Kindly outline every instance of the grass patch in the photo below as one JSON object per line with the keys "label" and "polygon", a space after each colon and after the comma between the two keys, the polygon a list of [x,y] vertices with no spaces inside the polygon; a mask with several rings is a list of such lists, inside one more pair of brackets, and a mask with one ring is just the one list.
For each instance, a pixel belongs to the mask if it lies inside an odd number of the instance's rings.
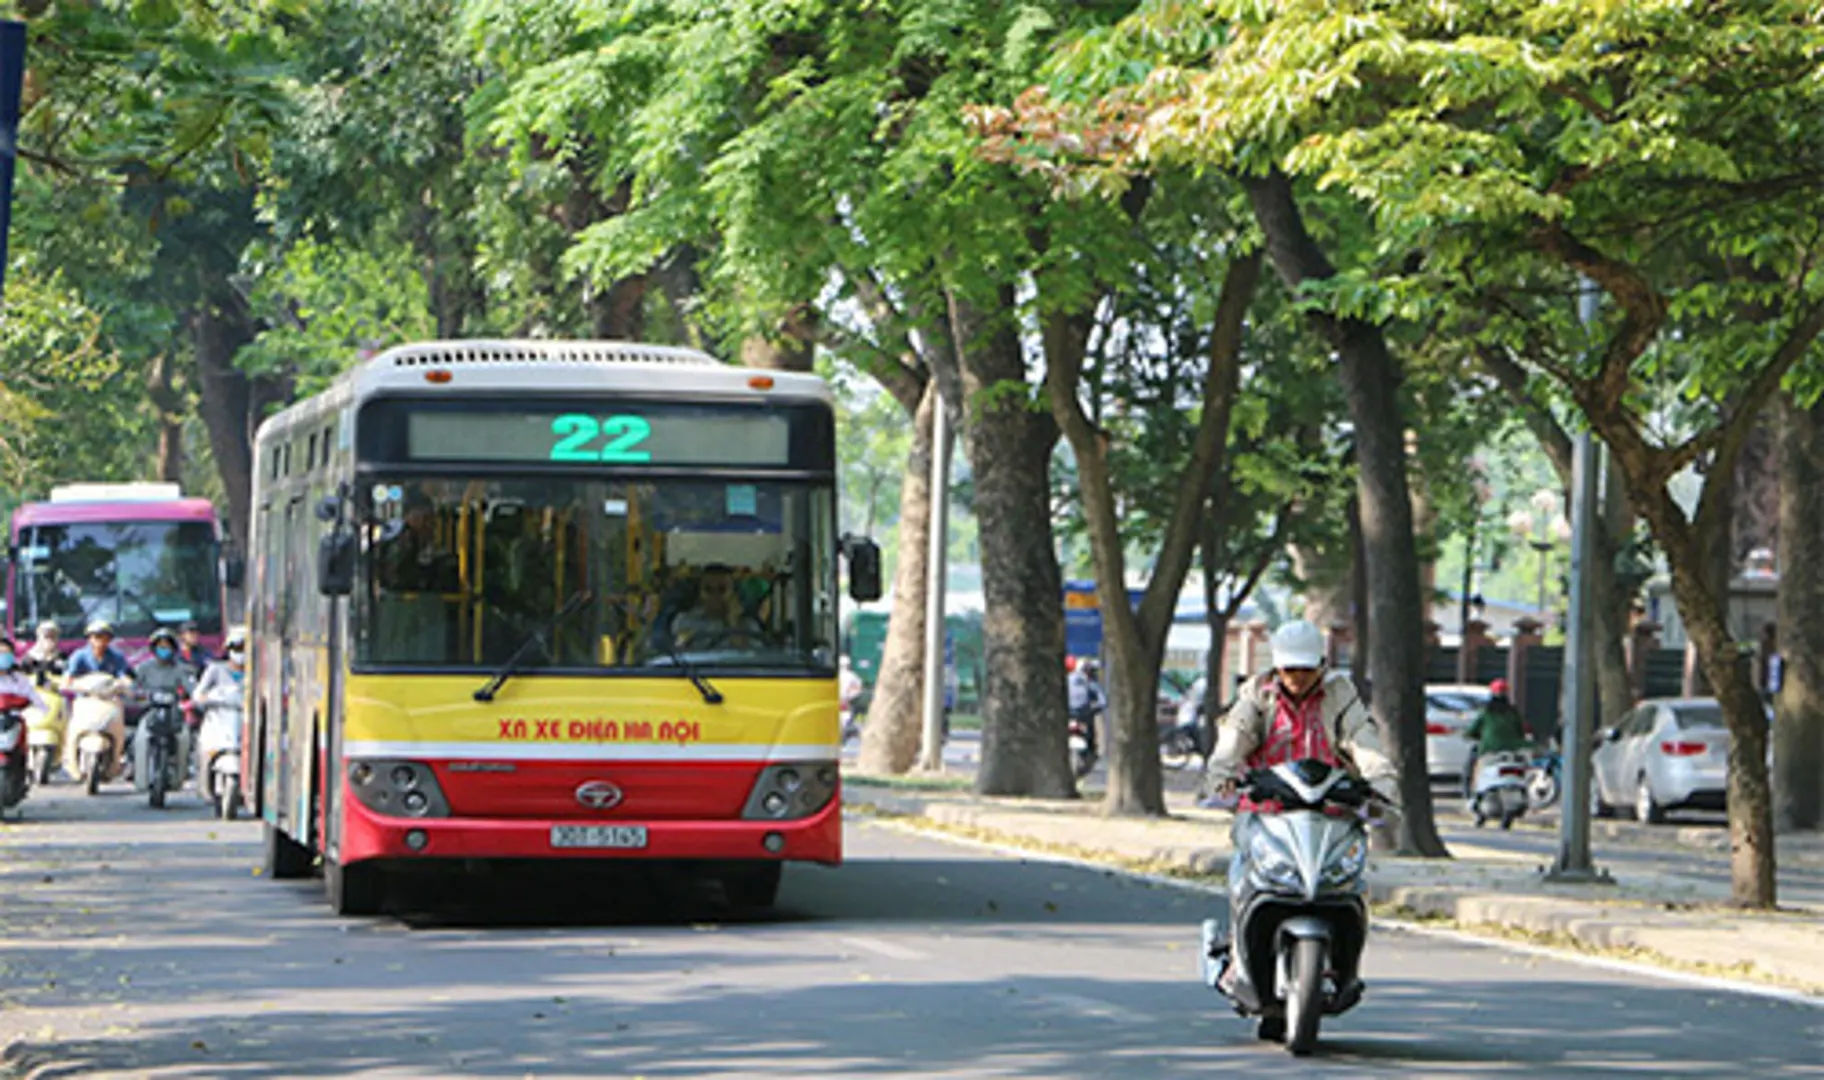
{"label": "grass patch", "polygon": [[872,774],[845,773],[845,784],[880,788],[892,791],[970,791],[973,787],[973,780],[967,777],[943,775],[922,775],[884,776]]}
{"label": "grass patch", "polygon": [[1171,860],[1142,859],[1124,856],[1102,849],[1072,844],[1042,841],[1019,835],[975,827],[942,822],[920,815],[893,812],[868,803],[845,803],[845,809],[922,831],[939,833],[1034,853],[1065,857],[1140,873],[1218,887],[1225,885],[1226,873],[1203,873]]}

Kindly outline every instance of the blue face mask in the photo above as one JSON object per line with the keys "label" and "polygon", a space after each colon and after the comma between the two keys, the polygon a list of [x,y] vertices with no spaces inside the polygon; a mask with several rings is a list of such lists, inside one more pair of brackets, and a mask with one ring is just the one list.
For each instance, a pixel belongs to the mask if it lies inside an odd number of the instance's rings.
{"label": "blue face mask", "polygon": [[230,673],[233,680],[238,683],[243,680],[243,671],[238,669],[232,669]]}
{"label": "blue face mask", "polygon": [[170,647],[161,645],[154,650],[154,655],[161,660],[170,660],[174,655],[174,650]]}
{"label": "blue face mask", "polygon": [[13,652],[4,649],[0,649],[0,672],[10,671],[15,667],[17,660],[16,656]]}

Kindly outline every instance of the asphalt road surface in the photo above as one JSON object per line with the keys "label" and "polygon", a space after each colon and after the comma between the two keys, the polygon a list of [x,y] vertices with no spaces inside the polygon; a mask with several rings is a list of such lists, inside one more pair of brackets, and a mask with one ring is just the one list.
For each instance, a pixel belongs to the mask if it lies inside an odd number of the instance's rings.
{"label": "asphalt road surface", "polygon": [[512,874],[428,878],[403,891],[404,916],[338,921],[322,905],[319,882],[273,882],[258,877],[258,826],[214,824],[192,794],[157,813],[123,792],[86,800],[65,787],[33,792],[26,821],[0,829],[0,1038],[10,1070],[36,1076],[748,1076],[1137,1077],[1267,1069],[1293,1076],[1824,1076],[1824,1011],[1423,936],[1381,932],[1370,943],[1368,1000],[1351,1015],[1327,1021],[1321,1057],[1295,1063],[1230,1014],[1193,978],[1196,925],[1210,899],[1105,873],[1013,859],[855,822],[849,829],[847,866],[789,870],[776,914],[731,919],[713,890],[654,878]]}

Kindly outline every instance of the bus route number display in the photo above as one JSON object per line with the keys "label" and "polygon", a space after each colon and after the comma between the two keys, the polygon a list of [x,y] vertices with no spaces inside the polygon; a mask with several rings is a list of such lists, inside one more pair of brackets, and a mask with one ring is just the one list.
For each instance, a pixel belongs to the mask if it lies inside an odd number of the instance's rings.
{"label": "bus route number display", "polygon": [[791,422],[779,414],[700,411],[643,415],[627,412],[421,412],[410,413],[407,423],[407,453],[412,460],[624,465],[786,465],[791,459]]}

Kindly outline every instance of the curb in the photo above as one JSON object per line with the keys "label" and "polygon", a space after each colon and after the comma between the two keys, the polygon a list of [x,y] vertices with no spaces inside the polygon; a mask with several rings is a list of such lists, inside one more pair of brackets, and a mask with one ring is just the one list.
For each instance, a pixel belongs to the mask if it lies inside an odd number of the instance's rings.
{"label": "curb", "polygon": [[[1530,947],[1571,955],[1624,953],[1647,968],[1693,977],[1693,971],[1720,984],[1751,984],[1824,1008],[1824,984],[1803,952],[1795,959],[1774,948],[1746,956],[1741,928],[1669,921],[1644,903],[1534,894],[1515,895],[1456,885],[1374,881],[1371,871],[1368,893],[1377,917],[1420,928],[1434,919],[1485,942],[1514,946],[1516,935]],[[929,823],[927,832],[953,840],[958,829],[973,834],[972,841],[1044,856],[1120,870],[1152,879],[1224,878],[1231,855],[1229,847],[1164,844],[1115,849],[1090,839],[1072,839],[1073,821],[1064,817],[1054,836],[1006,829],[996,808],[961,805],[850,782],[851,809],[878,817],[913,816]],[[899,823],[917,832],[917,823]]]}

